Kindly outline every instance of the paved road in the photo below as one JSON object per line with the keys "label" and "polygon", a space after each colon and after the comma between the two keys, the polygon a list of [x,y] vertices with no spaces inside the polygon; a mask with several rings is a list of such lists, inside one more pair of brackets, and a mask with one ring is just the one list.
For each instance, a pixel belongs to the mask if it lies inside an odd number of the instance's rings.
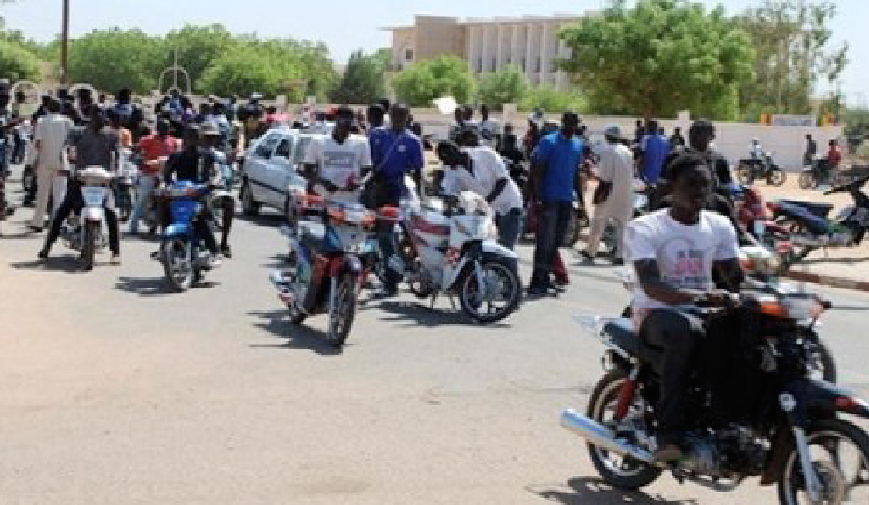
{"label": "paved road", "polygon": [[[599,377],[600,344],[582,335],[571,319],[576,313],[615,313],[627,298],[608,267],[576,267],[571,292],[560,298],[527,303],[505,324],[487,328],[469,325],[443,302],[431,313],[407,296],[390,303],[370,302],[361,312],[346,350],[337,355],[322,343],[322,317],[301,328],[290,327],[266,277],[284,249],[275,216],[239,222],[234,237],[235,257],[209,276],[210,285],[179,295],[165,292],[159,264],[146,258],[155,244],[127,238],[123,245],[123,266],[99,265],[92,273],[79,273],[73,255],[58,245],[50,262],[34,262],[42,238],[22,233],[26,209],[4,225],[0,245],[0,316],[5,328],[0,345],[0,502],[14,504],[366,504],[547,503],[578,504],[775,503],[775,492],[750,483],[736,493],[720,495],[664,477],[644,494],[627,495],[603,487],[595,478],[581,442],[558,426],[559,409],[569,406],[583,408],[594,381]],[[869,394],[869,351],[861,342],[869,297],[828,290],[834,301],[847,308],[830,313],[825,330],[842,366],[844,381]]]}

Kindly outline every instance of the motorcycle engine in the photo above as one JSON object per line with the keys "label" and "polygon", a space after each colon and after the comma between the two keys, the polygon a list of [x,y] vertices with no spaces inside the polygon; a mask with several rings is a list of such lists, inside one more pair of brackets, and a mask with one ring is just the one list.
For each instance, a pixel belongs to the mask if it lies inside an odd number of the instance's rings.
{"label": "motorcycle engine", "polygon": [[695,434],[689,435],[686,439],[688,450],[679,467],[684,470],[711,477],[722,478],[730,478],[736,475],[758,475],[762,472],[766,454],[769,449],[769,443],[763,438],[758,436],[750,429],[740,426],[732,426],[713,435],[702,436]]}
{"label": "motorcycle engine", "polygon": [[721,460],[718,444],[714,437],[691,434],[685,440],[688,450],[680,463],[680,469],[702,475],[716,477],[721,476],[721,468],[720,464]]}

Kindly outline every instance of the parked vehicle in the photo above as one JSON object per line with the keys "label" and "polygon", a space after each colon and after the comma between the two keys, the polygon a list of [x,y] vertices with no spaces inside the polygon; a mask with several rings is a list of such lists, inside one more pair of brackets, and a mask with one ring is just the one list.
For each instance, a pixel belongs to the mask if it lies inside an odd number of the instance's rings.
{"label": "parked vehicle", "polygon": [[740,225],[764,247],[781,257],[788,256],[791,252],[790,233],[788,229],[775,221],[762,194],[757,188],[750,186],[740,186],[735,200],[737,207],[737,217]]}
{"label": "parked vehicle", "polygon": [[517,269],[517,257],[515,253],[499,245],[492,237],[494,228],[491,209],[482,197],[470,192],[464,192],[458,197],[447,197],[430,200],[425,204],[408,209],[407,235],[416,254],[408,265],[401,256],[394,256],[388,260],[388,266],[400,274],[419,298],[432,297],[432,304],[437,294],[442,293],[458,296],[462,312],[475,321],[486,324],[504,319],[518,308],[522,289]]}
{"label": "parked vehicle", "polygon": [[786,180],[786,174],[774,161],[771,152],[765,152],[763,159],[744,159],[740,160],[736,171],[737,179],[741,184],[748,185],[753,184],[755,180],[762,179],[766,180],[767,184],[774,186],[782,186]]}
{"label": "parked vehicle", "polygon": [[831,169],[828,159],[818,155],[812,162],[811,166],[805,167],[801,172],[799,178],[799,187],[802,189],[817,189],[821,184],[830,183]]}
{"label": "parked vehicle", "polygon": [[586,439],[591,460],[604,482],[621,489],[637,490],[654,482],[667,469],[681,482],[686,480],[720,492],[734,491],[747,477],[759,476],[761,485],[777,484],[780,504],[791,505],[806,503],[863,503],[869,500],[869,482],[863,477],[869,465],[869,438],[862,429],[839,416],[843,413],[869,419],[869,406],[851,392],[826,382],[807,378],[814,349],[812,335],[814,323],[830,304],[811,294],[767,289],[737,296],[727,308],[693,310],[711,324],[725,319],[736,328],[726,331],[712,331],[701,341],[700,354],[708,365],[696,367],[685,387],[688,417],[682,459],[669,465],[656,464],[652,456],[656,446],[656,405],[661,385],[654,365],[662,350],[645,344],[628,319],[584,318],[581,323],[606,345],[605,373],[593,390],[585,416],[574,410],[563,411],[561,426]]}
{"label": "parked vehicle", "polygon": [[78,172],[77,176],[82,184],[81,190],[84,206],[79,216],[71,215],[61,227],[60,236],[67,247],[80,253],[84,268],[87,272],[93,269],[96,254],[104,250],[108,243],[107,239],[103,232],[103,223],[105,215],[104,208],[105,203],[111,194],[111,184],[114,178],[112,173],[99,166],[91,166]]}
{"label": "parked vehicle", "polygon": [[162,197],[169,199],[170,223],[163,232],[159,257],[164,269],[166,279],[170,286],[178,291],[185,291],[202,281],[206,272],[213,268],[212,256],[199,236],[194,232],[193,221],[205,208],[204,200],[212,190],[209,185],[194,184],[188,181],[179,181],[160,191]]}
{"label": "parked vehicle", "polygon": [[859,245],[863,240],[869,227],[869,197],[861,190],[869,179],[869,175],[833,188],[823,194],[828,195],[839,193],[849,193],[854,201],[854,205],[843,208],[837,217],[831,220],[827,217],[833,205],[808,202],[782,201],[772,202],[767,205],[773,211],[777,223],[789,230],[792,252],[785,260],[789,266],[802,260],[812,252],[821,248],[853,247]]}
{"label": "parked vehicle", "polygon": [[243,214],[250,216],[258,215],[261,207],[266,206],[287,214],[291,207],[289,186],[304,185],[306,182],[299,169],[304,160],[307,149],[315,135],[307,134],[288,128],[274,128],[253,142],[244,158],[241,180],[240,196]]}
{"label": "parked vehicle", "polygon": [[327,339],[335,347],[342,347],[348,338],[356,313],[358,295],[363,281],[363,266],[360,257],[364,252],[375,223],[374,215],[359,204],[350,204],[335,202],[324,203],[322,198],[306,194],[307,210],[322,205],[321,222],[305,219],[299,220],[296,229],[286,226],[281,229],[288,237],[290,245],[289,267],[285,270],[271,272],[270,279],[277,290],[279,298],[288,307],[291,324],[300,324],[309,316],[326,313],[329,317]]}

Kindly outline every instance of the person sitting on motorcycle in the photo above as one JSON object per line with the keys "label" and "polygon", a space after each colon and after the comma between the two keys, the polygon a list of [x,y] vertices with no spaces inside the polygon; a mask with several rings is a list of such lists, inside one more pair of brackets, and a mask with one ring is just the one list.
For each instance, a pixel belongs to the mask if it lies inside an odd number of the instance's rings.
{"label": "person sitting on motorcycle", "polygon": [[327,200],[358,204],[359,199],[358,190],[362,182],[362,176],[371,169],[372,164],[370,147],[365,137],[350,134],[354,121],[355,115],[350,107],[342,106],[336,110],[335,126],[330,136],[324,136],[313,140],[306,153],[305,166],[309,184],[308,192],[320,194]]}
{"label": "person sitting on motorcycle", "polygon": [[837,170],[842,160],[843,156],[841,151],[838,146],[838,143],[836,139],[829,140],[829,149],[826,157],[828,168],[828,170],[833,171]]}
{"label": "person sitting on motorcycle", "polygon": [[758,138],[754,138],[752,141],[752,144],[750,148],[750,159],[760,161],[762,162],[765,158],[765,153],[761,144]]}
{"label": "person sitting on motorcycle", "polygon": [[685,430],[685,386],[692,372],[697,344],[705,331],[702,319],[683,310],[701,302],[724,304],[729,298],[729,292],[715,289],[712,270],[717,270],[727,280],[731,291],[737,291],[744,277],[739,262],[736,232],[728,220],[717,213],[703,210],[713,186],[713,177],[705,160],[695,152],[680,155],[670,166],[670,180],[672,187],[671,207],[657,211],[634,220],[626,227],[625,242],[638,279],[633,298],[633,314],[641,338],[649,345],[663,349],[660,360],[653,364],[661,378],[660,397],[656,407],[658,423],[656,461],[663,462],[677,461],[681,456],[680,439]]}
{"label": "person sitting on motorcycle", "polygon": [[[152,197],[154,190],[159,184],[166,158],[180,149],[180,141],[174,137],[170,135],[170,125],[168,121],[161,119],[156,122],[156,135],[147,135],[140,140],[138,148],[142,158],[142,164],[136,194],[136,203],[130,221],[130,235],[138,235],[138,225],[146,206]],[[156,230],[152,229],[149,233],[154,234]]]}
{"label": "person sitting on motorcycle", "polygon": [[[214,123],[205,123],[200,130],[200,135],[203,139],[205,152],[211,161],[214,171],[213,176],[224,183],[222,189],[231,190],[226,183],[228,176],[227,171],[231,169],[225,151],[224,139],[220,130]],[[228,193],[218,200],[213,201],[215,205],[221,206],[222,210],[221,236],[220,249],[224,257],[231,258],[232,254],[228,241],[235,213],[235,201],[232,195]]]}
{"label": "person sitting on motorcycle", "polygon": [[[110,172],[117,173],[120,156],[120,144],[117,132],[108,126],[103,111],[97,107],[89,107],[89,125],[81,132],[72,137],[71,144],[74,150],[74,165],[75,171],[83,170],[90,166],[99,166]],[[40,259],[46,259],[54,243],[59,236],[62,224],[73,211],[79,212],[84,204],[81,188],[81,182],[73,175],[69,179],[65,198],[54,215],[44,246],[38,255]],[[109,235],[109,247],[112,253],[111,260],[112,264],[120,264],[120,241],[118,221],[114,208],[113,198],[109,197],[105,203],[105,218]]]}
{"label": "person sitting on motorcycle", "polygon": [[[173,182],[189,181],[195,184],[208,184],[220,180],[219,174],[214,173],[214,158],[201,148],[200,129],[196,124],[190,124],[185,132],[183,150],[170,155],[164,171],[163,178],[167,186],[171,186]],[[208,209],[206,209],[193,219],[192,226],[196,235],[201,237],[212,256],[212,266],[219,264],[220,256],[214,234],[208,222]],[[168,200],[166,201],[161,213],[164,228],[170,224],[171,217]]]}

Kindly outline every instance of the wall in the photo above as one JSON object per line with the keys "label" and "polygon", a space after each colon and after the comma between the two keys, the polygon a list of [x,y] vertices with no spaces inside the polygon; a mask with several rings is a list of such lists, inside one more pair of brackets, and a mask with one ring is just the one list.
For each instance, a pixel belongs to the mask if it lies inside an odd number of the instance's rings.
{"label": "wall", "polygon": [[429,16],[416,16],[415,26],[416,30],[416,50],[415,61],[421,61],[434,58],[441,55],[452,54],[464,59],[466,46],[465,31],[456,18]]}

